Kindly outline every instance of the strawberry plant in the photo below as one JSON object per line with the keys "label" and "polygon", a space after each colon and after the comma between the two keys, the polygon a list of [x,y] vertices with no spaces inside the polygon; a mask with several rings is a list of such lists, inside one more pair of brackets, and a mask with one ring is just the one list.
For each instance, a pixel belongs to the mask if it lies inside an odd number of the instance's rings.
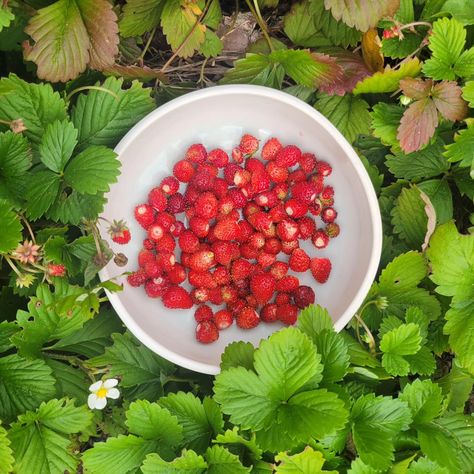
{"label": "strawberry plant", "polygon": [[[129,473],[365,473],[472,473],[474,464],[473,384],[474,380],[474,11],[469,0],[304,0],[293,3],[276,0],[247,0],[238,4],[224,0],[4,0],[0,2],[0,410],[0,474]],[[220,375],[212,377],[182,369],[151,352],[124,328],[103,291],[122,291],[114,280],[101,282],[96,273],[112,259],[119,274],[127,259],[128,223],[119,220],[105,224],[121,251],[115,254],[101,237],[97,226],[107,192],[120,177],[120,163],[113,148],[131,127],[155,108],[191,90],[222,84],[255,84],[281,89],[315,107],[339,129],[356,150],[371,179],[379,201],[384,230],[383,252],[377,277],[349,325],[338,334],[311,286],[301,286],[289,271],[311,271],[317,281],[325,282],[331,269],[329,260],[316,258],[295,246],[295,235],[324,249],[345,227],[337,215],[337,190],[322,183],[331,167],[290,147],[281,155],[279,139],[269,140],[260,150],[272,188],[260,190],[252,204],[239,189],[251,190],[253,171],[244,165],[259,143],[249,134],[229,154],[194,146],[152,192],[148,202],[135,208],[135,218],[148,232],[138,265],[157,277],[147,288],[149,296],[162,296],[161,269],[150,261],[150,251],[158,240],[164,255],[172,255],[176,241],[198,271],[164,262],[174,286],[166,298],[170,306],[192,306],[194,299],[176,289],[186,278],[202,291],[191,296],[231,302],[241,328],[279,319],[290,324],[256,346],[234,341],[222,354]],[[203,304],[196,310],[197,338],[210,343],[233,321],[232,311]],[[155,223],[153,207],[182,211],[185,198],[205,204],[185,229],[164,215]],[[208,213],[231,216],[211,230],[223,239],[208,252],[199,246],[210,230]],[[318,230],[305,212],[317,193],[326,228]],[[242,233],[241,257],[231,266],[233,247],[227,237]],[[180,196],[179,181],[199,187],[199,195]],[[233,301],[240,290],[252,304],[263,304],[259,317],[252,306]],[[212,278],[206,273],[209,253],[220,263]],[[146,278],[139,271],[127,277],[132,286],[144,285]],[[247,258],[270,270],[253,276]],[[249,222],[237,228],[234,221],[236,206]],[[213,181],[210,170],[227,166],[223,179]],[[274,236],[268,236],[268,222],[278,222]],[[274,261],[279,251],[289,256],[285,261]],[[227,178],[236,186],[226,196]],[[213,202],[212,186],[223,195]],[[287,171],[297,161],[302,172]],[[216,281],[225,291],[214,294]],[[322,179],[306,180],[313,173]]]}

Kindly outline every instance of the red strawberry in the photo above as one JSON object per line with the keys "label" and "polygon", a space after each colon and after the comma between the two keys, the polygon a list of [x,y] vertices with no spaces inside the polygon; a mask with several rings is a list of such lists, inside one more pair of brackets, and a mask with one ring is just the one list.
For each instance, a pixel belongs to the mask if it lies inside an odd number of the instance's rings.
{"label": "red strawberry", "polygon": [[290,297],[289,293],[278,292],[275,298],[275,303],[277,306],[281,306],[289,303],[291,298]]}
{"label": "red strawberry", "polygon": [[158,253],[163,252],[174,252],[176,246],[176,242],[174,238],[171,234],[167,233],[165,233],[162,238],[157,241],[155,245],[156,250]]}
{"label": "red strawberry", "polygon": [[148,229],[148,238],[153,241],[155,242],[162,238],[165,234],[165,230],[161,225],[157,224],[152,224]]}
{"label": "red strawberry", "polygon": [[218,209],[218,203],[217,199],[213,193],[209,192],[203,192],[197,199],[195,205],[195,211],[197,215],[206,219],[211,219],[216,217]]}
{"label": "red strawberry", "polygon": [[194,317],[197,322],[208,321],[209,321],[213,319],[213,312],[211,308],[207,305],[201,305],[195,310]]}
{"label": "red strawberry", "polygon": [[200,343],[208,344],[216,341],[219,337],[219,331],[216,325],[211,321],[202,321],[197,325],[196,330],[196,338]]}
{"label": "red strawberry", "polygon": [[316,166],[316,158],[314,154],[310,153],[303,153],[299,161],[299,164],[303,170],[306,174],[310,174],[315,170]]}
{"label": "red strawberry", "polygon": [[257,326],[260,322],[260,318],[255,309],[249,306],[245,306],[237,316],[236,321],[239,328],[246,329],[251,329]]}
{"label": "red strawberry", "polygon": [[257,170],[251,173],[251,196],[261,193],[270,189],[271,183],[271,178],[264,168],[263,170]]}
{"label": "red strawberry", "polygon": [[331,207],[327,207],[322,210],[321,215],[321,219],[326,223],[332,223],[337,217],[337,211]]}
{"label": "red strawberry", "polygon": [[239,147],[243,154],[248,155],[250,155],[254,153],[258,150],[259,146],[259,140],[253,136],[248,134],[244,134],[246,135],[243,135],[240,142]]}
{"label": "red strawberry", "polygon": [[126,244],[131,240],[131,235],[129,230],[124,221],[121,220],[119,221],[114,220],[110,226],[108,230],[109,234],[110,234],[113,241],[119,244]]}
{"label": "red strawberry", "polygon": [[210,151],[207,158],[210,163],[214,164],[217,168],[222,168],[228,163],[229,159],[227,153],[223,150],[219,148]]}
{"label": "red strawberry", "polygon": [[185,160],[180,160],[174,165],[173,170],[173,174],[180,182],[187,183],[191,181],[195,173],[194,165],[190,162]]}
{"label": "red strawberry", "polygon": [[232,151],[232,159],[233,159],[235,163],[239,164],[243,163],[244,159],[244,157],[242,152],[239,147],[235,147]]}
{"label": "red strawberry", "polygon": [[218,310],[214,315],[213,319],[215,324],[219,330],[222,330],[227,328],[231,326],[233,322],[233,318],[232,313],[228,310]]}
{"label": "red strawberry", "polygon": [[296,240],[288,241],[283,241],[281,242],[282,248],[282,252],[290,256],[294,249],[299,248],[299,241],[295,239]]}
{"label": "red strawberry", "polygon": [[294,241],[297,237],[299,232],[299,228],[297,223],[293,220],[288,218],[281,221],[277,224],[277,234],[282,241]]}
{"label": "red strawberry", "polygon": [[280,203],[270,209],[269,214],[270,217],[273,222],[277,223],[287,218],[289,216],[286,212],[284,204]]}
{"label": "red strawberry", "polygon": [[238,298],[238,293],[236,288],[232,286],[228,285],[225,285],[221,287],[221,293],[223,302],[227,303],[231,303],[236,301]]}
{"label": "red strawberry", "polygon": [[240,219],[241,215],[239,211],[237,209],[233,209],[227,214],[218,214],[216,219],[219,221],[222,220],[227,219],[232,220],[236,222]]}
{"label": "red strawberry", "polygon": [[298,309],[295,305],[289,304],[285,304],[278,307],[277,310],[277,316],[280,321],[287,325],[292,325],[296,323],[298,315]]}
{"label": "red strawberry", "polygon": [[156,211],[161,212],[165,210],[167,206],[167,199],[166,194],[162,191],[160,187],[155,187],[149,192],[148,197],[148,202]]}
{"label": "red strawberry", "polygon": [[155,259],[152,261],[150,261],[145,264],[143,268],[147,278],[157,278],[161,276],[163,272],[163,269],[160,263]]}
{"label": "red strawberry", "polygon": [[205,272],[198,271],[191,269],[188,275],[188,279],[190,284],[195,287],[201,287],[205,288],[212,289],[217,287],[217,283],[212,273],[208,271],[203,271]]}
{"label": "red strawberry", "polygon": [[134,214],[137,221],[143,228],[147,229],[154,221],[154,212],[152,206],[145,204],[141,204],[135,208]]}
{"label": "red strawberry", "polygon": [[244,258],[250,260],[250,259],[254,259],[258,258],[259,250],[254,247],[251,246],[247,243],[243,243],[241,244],[240,245],[240,255]]}
{"label": "red strawberry", "polygon": [[210,229],[208,220],[198,216],[193,216],[189,221],[189,227],[194,233],[198,238],[203,238],[207,236],[209,232],[209,228]]}
{"label": "red strawberry", "polygon": [[291,188],[292,197],[308,205],[312,203],[315,199],[317,194],[316,193],[316,189],[315,184],[311,182],[302,181],[297,183]]}
{"label": "red strawberry", "polygon": [[236,188],[231,188],[233,189],[229,189],[228,194],[231,199],[232,199],[234,206],[236,209],[240,209],[244,207],[247,202],[247,198],[246,197],[242,192],[242,191]]}
{"label": "red strawberry", "polygon": [[250,290],[250,283],[248,278],[238,280],[234,280],[234,286],[237,290],[238,294],[240,298],[244,298],[249,294]]}
{"label": "red strawberry", "polygon": [[260,316],[261,320],[268,323],[268,322],[272,322],[277,321],[277,304],[271,303],[264,305],[260,312]]}
{"label": "red strawberry", "polygon": [[324,187],[324,177],[321,175],[317,174],[313,174],[310,178],[310,181],[314,184],[316,191],[317,194],[321,193]]}
{"label": "red strawberry", "polygon": [[327,205],[327,203],[333,200],[334,194],[334,190],[332,186],[324,186],[320,192],[320,196],[319,197],[323,205]]}
{"label": "red strawberry", "polygon": [[254,232],[254,229],[250,223],[244,220],[240,220],[242,221],[239,221],[239,225],[240,229],[238,239],[239,242],[246,242]]}
{"label": "red strawberry", "polygon": [[171,271],[173,269],[176,262],[176,259],[173,253],[169,252],[163,252],[158,255],[157,256],[157,261],[161,264],[163,269],[167,272]]}
{"label": "red strawberry", "polygon": [[178,237],[184,232],[185,228],[184,224],[180,221],[176,221],[171,227],[170,230],[172,234],[174,237]]}
{"label": "red strawberry", "polygon": [[276,286],[277,291],[281,292],[290,293],[294,291],[299,286],[299,282],[298,278],[292,275],[287,275],[278,280]]}
{"label": "red strawberry", "polygon": [[196,252],[199,248],[200,243],[198,237],[190,230],[185,230],[178,238],[178,242],[180,249],[184,252],[188,253],[192,253]]}
{"label": "red strawberry", "polygon": [[200,163],[198,166],[198,171],[206,172],[215,178],[218,176],[219,170],[215,165],[205,162],[207,163]]}
{"label": "red strawberry", "polygon": [[298,220],[299,232],[299,236],[301,239],[306,240],[310,238],[314,232],[316,228],[315,222],[314,221],[311,217],[307,216],[304,216]]}
{"label": "red strawberry", "polygon": [[176,220],[175,216],[167,212],[161,212],[156,215],[155,219],[155,223],[160,225],[166,230],[170,230],[171,226],[175,224]]}
{"label": "red strawberry", "polygon": [[322,208],[320,200],[317,197],[315,201],[310,207],[309,205],[309,211],[311,214],[315,216],[319,216],[321,213]]}
{"label": "red strawberry", "polygon": [[340,228],[338,224],[336,223],[328,223],[324,230],[324,231],[328,237],[333,238],[338,236],[340,232]]}
{"label": "red strawberry", "polygon": [[179,286],[170,286],[163,295],[162,300],[165,307],[175,309],[187,309],[192,307],[193,301],[189,293],[183,288]]}
{"label": "red strawberry", "polygon": [[277,195],[274,190],[270,190],[272,191],[266,191],[259,194],[255,197],[255,202],[258,206],[271,208],[277,205],[279,201],[279,199]]}
{"label": "red strawberry", "polygon": [[326,258],[314,258],[311,260],[310,269],[312,274],[316,281],[320,283],[324,283],[328,280],[331,270],[332,266],[330,260]]}
{"label": "red strawberry", "polygon": [[145,284],[145,292],[149,297],[154,298],[162,297],[169,287],[169,283],[166,279],[162,277],[158,277],[153,279],[147,280]]}
{"label": "red strawberry", "polygon": [[261,209],[255,202],[247,202],[247,203],[244,207],[242,212],[243,216],[247,219],[253,214],[262,210]]}
{"label": "red strawberry", "polygon": [[274,161],[272,161],[267,164],[266,169],[267,172],[274,183],[283,183],[287,181],[289,173],[287,168],[282,166],[278,166]]}
{"label": "red strawberry", "polygon": [[146,283],[147,277],[145,272],[142,268],[128,275],[127,278],[128,283],[133,287],[138,287]]}
{"label": "red strawberry", "polygon": [[273,190],[279,200],[285,200],[289,193],[289,186],[285,181],[284,183],[280,183],[276,184]]}
{"label": "red strawberry", "polygon": [[207,156],[207,153],[205,147],[201,144],[193,144],[187,150],[185,155],[185,159],[195,163],[202,163],[206,160]]}
{"label": "red strawberry", "polygon": [[270,273],[274,276],[276,280],[280,280],[282,278],[287,274],[289,267],[287,263],[280,261],[276,261],[272,266],[270,269]]}
{"label": "red strawberry", "polygon": [[276,138],[270,138],[265,144],[262,149],[261,155],[262,159],[270,161],[271,160],[275,159],[277,153],[281,150],[282,146],[281,142]]}
{"label": "red strawberry", "polygon": [[212,250],[214,253],[216,262],[222,265],[229,265],[232,259],[231,246],[230,242],[221,241],[217,241],[212,244]]}
{"label": "red strawberry", "polygon": [[226,285],[231,282],[230,274],[228,270],[225,266],[219,266],[214,270],[213,275],[213,277],[217,285]]}
{"label": "red strawberry", "polygon": [[186,271],[184,267],[184,266],[179,263],[176,262],[172,269],[167,272],[167,277],[170,282],[177,285],[185,281],[186,279]]}
{"label": "red strawberry", "polygon": [[244,169],[240,169],[235,172],[233,179],[233,184],[239,188],[242,188],[251,181],[251,173],[248,171]]}
{"label": "red strawberry", "polygon": [[179,190],[180,183],[179,182],[175,177],[171,176],[167,176],[161,181],[160,186],[159,186],[162,191],[168,195],[171,195],[175,193]]}
{"label": "red strawberry", "polygon": [[329,242],[329,238],[327,234],[322,230],[318,230],[313,233],[312,237],[312,241],[314,245],[317,249],[321,249],[326,248]]}
{"label": "red strawberry", "polygon": [[246,260],[239,258],[232,263],[231,272],[232,279],[235,283],[235,281],[244,279],[248,277],[252,273],[253,267],[251,263]]}
{"label": "red strawberry", "polygon": [[264,231],[270,229],[272,222],[270,216],[266,213],[262,211],[259,211],[247,217],[249,222],[257,231]]}
{"label": "red strawberry", "polygon": [[291,198],[286,202],[285,206],[285,210],[287,214],[293,218],[299,218],[305,216],[308,211],[308,205],[297,199]]}
{"label": "red strawberry", "polygon": [[251,307],[255,309],[259,306],[258,302],[254,295],[253,295],[250,294],[245,297],[246,303],[246,305]]}
{"label": "red strawberry", "polygon": [[201,193],[200,191],[195,188],[191,185],[188,185],[184,193],[184,197],[186,208],[191,208]]}
{"label": "red strawberry", "polygon": [[250,286],[252,293],[255,297],[259,304],[264,304],[268,302],[272,298],[275,291],[276,285],[276,281],[274,277],[269,273],[253,274],[250,279]]}
{"label": "red strawberry", "polygon": [[144,267],[146,263],[151,262],[155,262],[156,258],[155,254],[148,250],[141,250],[138,255],[138,263],[140,267]]}
{"label": "red strawberry", "polygon": [[194,288],[191,292],[191,298],[194,303],[195,304],[200,305],[198,304],[204,303],[210,300],[210,289],[202,287],[197,287],[199,288]]}
{"label": "red strawberry", "polygon": [[300,168],[298,168],[290,173],[288,177],[288,183],[292,185],[293,185],[299,182],[305,182],[307,177],[306,173]]}
{"label": "red strawberry", "polygon": [[197,271],[202,272],[209,270],[213,265],[214,267],[215,263],[214,253],[210,251],[202,250],[204,251],[199,251],[193,254],[190,260],[190,268]]}
{"label": "red strawberry", "polygon": [[143,247],[147,250],[153,250],[155,247],[155,243],[151,240],[147,238],[143,240]]}
{"label": "red strawberry", "polygon": [[265,238],[263,234],[259,232],[254,232],[250,237],[248,240],[248,245],[254,248],[259,250],[260,249],[265,245]]}
{"label": "red strawberry", "polygon": [[329,176],[332,172],[332,167],[327,162],[323,161],[318,161],[316,165],[316,169],[317,173],[325,177]]}
{"label": "red strawberry", "polygon": [[178,214],[184,212],[186,208],[186,200],[182,194],[178,192],[170,196],[168,200],[167,210],[172,214]]}
{"label": "red strawberry", "polygon": [[263,249],[267,253],[276,255],[281,251],[282,245],[281,247],[281,243],[276,237],[266,238],[265,243]]}
{"label": "red strawberry", "polygon": [[315,294],[312,288],[305,286],[299,286],[292,294],[295,305],[299,308],[302,309],[310,305],[310,304],[314,304],[315,300]]}
{"label": "red strawberry", "polygon": [[214,234],[217,239],[225,241],[236,240],[240,231],[239,224],[234,220],[226,218],[222,220],[217,223],[214,229]]}
{"label": "red strawberry", "polygon": [[222,292],[220,288],[209,289],[209,301],[215,305],[219,305],[223,304]]}
{"label": "red strawberry", "polygon": [[298,248],[293,250],[289,259],[289,265],[290,269],[296,272],[304,272],[308,270],[310,266],[310,258],[303,249]]}
{"label": "red strawberry", "polygon": [[217,198],[220,199],[227,195],[228,187],[228,183],[222,178],[218,177],[214,179],[213,187],[212,189]]}
{"label": "red strawberry", "polygon": [[191,182],[192,186],[196,188],[197,190],[202,191],[207,191],[212,190],[214,185],[215,177],[205,170],[199,170],[194,176]]}
{"label": "red strawberry", "polygon": [[301,156],[301,150],[297,146],[293,145],[288,145],[280,150],[277,154],[275,158],[275,163],[279,166],[286,168],[289,168],[297,164]]}
{"label": "red strawberry", "polygon": [[268,253],[264,251],[261,251],[258,255],[257,260],[258,264],[263,268],[269,267],[275,263],[276,259],[277,258],[275,254]]}
{"label": "red strawberry", "polygon": [[245,300],[240,298],[236,302],[227,304],[227,309],[229,309],[232,313],[235,318],[242,310],[247,305]]}
{"label": "red strawberry", "polygon": [[234,204],[232,198],[227,195],[219,199],[218,206],[218,210],[220,214],[227,215],[232,211],[234,210]]}

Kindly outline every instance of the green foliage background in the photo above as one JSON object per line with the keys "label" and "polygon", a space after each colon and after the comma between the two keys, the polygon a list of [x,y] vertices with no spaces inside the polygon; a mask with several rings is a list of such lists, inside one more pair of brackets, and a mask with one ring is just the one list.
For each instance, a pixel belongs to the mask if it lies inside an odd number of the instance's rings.
{"label": "green foliage background", "polygon": [[[469,0],[306,0],[296,3],[262,0],[240,2],[192,0],[5,0],[0,3],[0,355],[0,474],[55,474],[79,472],[107,474],[154,473],[347,473],[471,473],[474,469],[474,421],[472,417],[472,388],[474,380],[474,8]],[[356,148],[377,192],[384,225],[384,244],[378,277],[350,326],[337,335],[325,309],[314,305],[302,311],[296,326],[279,331],[255,348],[239,341],[228,346],[222,357],[222,372],[214,378],[180,369],[149,351],[126,331],[108,303],[103,290],[121,291],[113,281],[99,283],[97,272],[114,255],[97,233],[97,218],[104,206],[104,195],[120,175],[120,164],[112,148],[138,120],[170,99],[202,87],[247,82],[281,89],[307,102],[327,116]],[[117,376],[122,396],[102,411],[89,411],[86,402],[91,382]],[[13,254],[18,244],[33,235],[43,251],[38,266],[20,265]],[[67,277],[49,276],[46,266],[52,262],[66,266]]]}

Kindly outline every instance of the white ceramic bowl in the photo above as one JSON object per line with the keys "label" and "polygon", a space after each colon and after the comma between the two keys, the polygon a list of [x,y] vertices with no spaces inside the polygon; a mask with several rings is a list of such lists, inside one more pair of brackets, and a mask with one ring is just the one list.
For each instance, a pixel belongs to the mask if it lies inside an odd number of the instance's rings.
{"label": "white ceramic bowl", "polygon": [[[366,295],[375,276],[381,252],[382,232],[380,215],[376,196],[369,177],[356,153],[340,133],[324,116],[302,101],[286,93],[264,87],[248,85],[214,87],[187,94],[158,108],[133,127],[115,148],[123,165],[118,183],[112,186],[103,215],[107,219],[126,219],[131,229],[132,240],[126,247],[112,243],[104,227],[100,232],[115,250],[125,252],[129,258],[127,266],[121,269],[111,262],[101,271],[100,277],[105,280],[136,268],[136,259],[146,233],[135,221],[133,215],[135,205],[145,202],[149,190],[171,172],[174,162],[180,159],[189,145],[200,142],[208,148],[221,147],[229,151],[238,143],[243,133],[251,133],[261,140],[276,136],[284,143],[298,145],[304,151],[312,152],[332,165],[334,171],[326,181],[335,188],[335,207],[339,214],[337,222],[341,225],[341,233],[325,250],[317,250],[310,244],[304,246],[310,255],[330,257],[334,265],[329,280],[325,285],[317,284],[309,272],[298,275],[302,283],[315,288],[317,303],[327,308],[333,319],[336,330],[341,330],[353,316]],[[263,324],[250,331],[241,330],[234,325],[221,333],[218,341],[207,346],[195,341],[194,308],[187,310],[168,310],[158,300],[147,298],[142,288],[131,288],[121,276],[125,291],[108,295],[115,310],[132,333],[143,343],[159,355],[181,366],[203,373],[214,374],[219,372],[220,357],[226,345],[235,340],[249,341],[255,345],[281,327],[279,323]]]}

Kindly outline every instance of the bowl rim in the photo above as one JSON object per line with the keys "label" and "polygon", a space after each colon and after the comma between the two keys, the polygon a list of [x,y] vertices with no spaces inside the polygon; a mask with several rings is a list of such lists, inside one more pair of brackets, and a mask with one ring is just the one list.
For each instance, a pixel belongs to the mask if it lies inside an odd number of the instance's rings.
{"label": "bowl rim", "polygon": [[[368,173],[358,155],[343,135],[327,118],[314,108],[300,99],[286,92],[263,86],[247,85],[229,85],[215,86],[191,92],[176,98],[158,107],[143,118],[127,132],[114,149],[120,160],[120,155],[133,141],[144,130],[170,112],[183,106],[210,97],[233,94],[245,94],[261,96],[282,102],[299,110],[307,115],[324,128],[340,145],[356,171],[358,176],[361,181],[368,201],[372,226],[372,236],[373,244],[367,271],[351,303],[342,315],[334,324],[335,331],[340,332],[352,318],[368,293],[376,275],[382,251],[382,222],[377,197]],[[166,348],[153,338],[138,325],[121,302],[120,293],[115,293],[105,290],[108,299],[124,324],[136,338],[155,353],[177,365],[197,372],[214,375],[220,372],[220,367],[188,358]],[[106,267],[99,271],[99,277],[102,282],[112,277]]]}

